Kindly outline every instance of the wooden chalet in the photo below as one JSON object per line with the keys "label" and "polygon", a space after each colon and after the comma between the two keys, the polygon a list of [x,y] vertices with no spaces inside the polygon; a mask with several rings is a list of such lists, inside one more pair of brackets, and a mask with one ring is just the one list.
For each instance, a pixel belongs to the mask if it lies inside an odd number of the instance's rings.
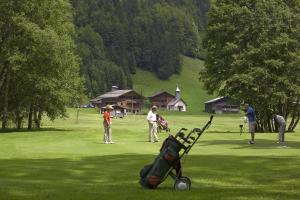
{"label": "wooden chalet", "polygon": [[166,108],[171,111],[186,111],[187,107],[187,105],[181,97],[180,94],[180,90],[178,86],[177,87],[175,91],[175,95],[173,95],[165,91],[156,92],[156,93],[149,97],[148,97],[151,104],[151,105],[155,105],[160,108]]}
{"label": "wooden chalet", "polygon": [[95,98],[90,100],[91,103],[99,108],[105,107],[107,105],[112,105],[118,108],[118,109],[123,108],[122,112],[129,113],[139,113],[141,112],[144,105],[144,101],[145,97],[144,97],[133,90],[132,89],[124,90],[120,90],[115,86],[113,86],[111,91],[103,94]]}
{"label": "wooden chalet", "polygon": [[168,103],[172,101],[175,97],[175,96],[165,91],[159,91],[148,97],[149,101],[150,101],[151,105],[155,105],[159,108],[167,108]]}

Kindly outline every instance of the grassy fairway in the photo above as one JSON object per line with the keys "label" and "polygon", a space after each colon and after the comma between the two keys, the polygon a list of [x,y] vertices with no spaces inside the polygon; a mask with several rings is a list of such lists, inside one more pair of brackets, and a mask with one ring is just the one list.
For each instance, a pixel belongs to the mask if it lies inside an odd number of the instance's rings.
{"label": "grassy fairway", "polygon": [[[300,199],[300,132],[299,127],[296,133],[286,135],[287,148],[283,148],[273,142],[276,140],[276,134],[257,134],[257,144],[250,147],[247,143],[249,135],[245,134],[240,136],[238,132],[239,116],[230,115],[216,116],[211,127],[203,136],[184,160],[183,168],[184,174],[192,179],[192,190],[188,192],[176,192],[172,191],[173,181],[169,178],[156,190],[147,190],[140,187],[138,183],[140,170],[143,166],[152,162],[160,147],[161,143],[147,143],[147,125],[143,116],[128,116],[124,119],[113,120],[113,135],[116,145],[102,145],[102,133],[101,120],[96,112],[86,110],[81,112],[79,124],[75,124],[74,113],[70,114],[70,118],[66,120],[59,120],[54,123],[44,121],[44,126],[49,127],[41,131],[31,132],[0,133],[0,200],[14,199],[31,200],[37,199],[72,200],[82,199],[86,200],[95,199],[100,200],[113,199],[128,200],[139,199],[210,199],[242,200],[246,199],[257,200],[289,199],[293,200]],[[209,116],[166,116],[173,132],[182,127],[190,128],[202,126],[207,120]],[[160,137],[165,138],[166,134],[161,132]]]}

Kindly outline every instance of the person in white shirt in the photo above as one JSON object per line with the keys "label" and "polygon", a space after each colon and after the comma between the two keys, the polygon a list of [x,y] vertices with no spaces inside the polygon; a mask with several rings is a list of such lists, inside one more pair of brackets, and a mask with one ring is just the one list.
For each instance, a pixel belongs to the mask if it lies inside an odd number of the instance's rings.
{"label": "person in white shirt", "polygon": [[284,136],[285,134],[286,122],[283,116],[274,114],[273,117],[273,118],[275,122],[276,124],[277,122],[278,128],[278,132],[279,130],[278,137],[278,143],[284,143],[285,140],[284,139],[285,137]]}
{"label": "person in white shirt", "polygon": [[149,126],[149,140],[147,141],[152,142],[158,142],[159,140],[157,134],[157,116],[156,111],[157,113],[157,108],[154,104],[154,106],[152,106],[151,110],[148,112],[147,119]]}

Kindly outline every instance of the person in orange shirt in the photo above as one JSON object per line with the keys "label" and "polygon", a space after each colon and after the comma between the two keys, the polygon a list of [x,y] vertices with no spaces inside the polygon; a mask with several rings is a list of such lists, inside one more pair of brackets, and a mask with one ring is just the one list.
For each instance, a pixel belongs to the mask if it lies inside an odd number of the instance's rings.
{"label": "person in orange shirt", "polygon": [[110,113],[113,109],[114,108],[110,105],[108,105],[107,104],[106,109],[103,115],[104,121],[103,120],[104,132],[104,143],[107,144],[113,144],[114,142],[112,140],[111,123]]}

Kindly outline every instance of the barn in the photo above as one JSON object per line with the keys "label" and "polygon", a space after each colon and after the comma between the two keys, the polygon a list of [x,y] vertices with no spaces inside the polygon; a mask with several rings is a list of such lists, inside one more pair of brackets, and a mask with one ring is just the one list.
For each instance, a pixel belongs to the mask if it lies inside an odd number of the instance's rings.
{"label": "barn", "polygon": [[240,104],[228,97],[219,97],[205,102],[205,112],[211,113],[215,113],[219,114],[224,113],[239,113],[240,111]]}

